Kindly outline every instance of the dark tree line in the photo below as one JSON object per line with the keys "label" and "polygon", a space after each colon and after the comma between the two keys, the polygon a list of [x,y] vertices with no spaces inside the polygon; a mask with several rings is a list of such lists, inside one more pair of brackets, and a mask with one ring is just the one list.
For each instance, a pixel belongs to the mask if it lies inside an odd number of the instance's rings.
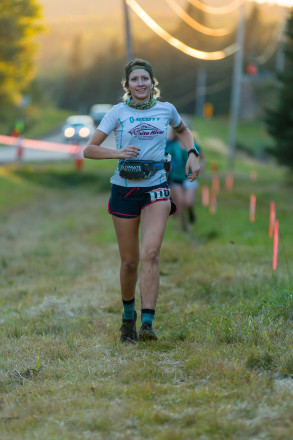
{"label": "dark tree line", "polygon": [[285,47],[285,68],[284,72],[279,74],[278,77],[280,83],[279,98],[278,103],[275,109],[268,111],[267,119],[266,119],[268,131],[271,134],[275,141],[275,146],[271,149],[271,153],[277,158],[280,163],[286,165],[291,168],[293,168],[293,9],[291,15],[287,23],[287,39]]}

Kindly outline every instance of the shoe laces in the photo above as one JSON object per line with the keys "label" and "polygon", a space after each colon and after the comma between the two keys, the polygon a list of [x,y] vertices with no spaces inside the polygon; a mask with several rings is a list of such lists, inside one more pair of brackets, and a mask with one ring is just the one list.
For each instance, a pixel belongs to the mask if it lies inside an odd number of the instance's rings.
{"label": "shoe laces", "polygon": [[144,322],[141,327],[142,329],[151,330],[152,330],[152,326],[150,322]]}

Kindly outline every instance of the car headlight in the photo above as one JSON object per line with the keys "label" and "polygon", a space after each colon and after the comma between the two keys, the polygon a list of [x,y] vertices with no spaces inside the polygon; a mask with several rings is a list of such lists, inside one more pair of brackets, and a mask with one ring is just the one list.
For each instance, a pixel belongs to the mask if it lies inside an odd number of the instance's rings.
{"label": "car headlight", "polygon": [[73,127],[70,127],[66,128],[64,132],[64,136],[67,138],[70,138],[74,136],[75,132],[74,128]]}
{"label": "car headlight", "polygon": [[79,135],[80,137],[85,138],[89,136],[90,135],[90,131],[88,127],[82,127],[79,131]]}

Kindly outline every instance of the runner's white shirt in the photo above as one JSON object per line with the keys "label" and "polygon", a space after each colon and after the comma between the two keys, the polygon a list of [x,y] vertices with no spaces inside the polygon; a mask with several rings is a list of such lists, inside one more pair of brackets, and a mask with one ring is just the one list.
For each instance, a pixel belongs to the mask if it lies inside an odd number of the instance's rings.
{"label": "runner's white shirt", "polygon": [[[115,136],[116,148],[120,149],[128,145],[134,145],[140,148],[140,154],[134,159],[141,160],[147,160],[162,161],[164,157],[168,123],[173,127],[177,127],[181,123],[181,119],[175,107],[171,103],[158,101],[153,107],[145,110],[138,110],[130,107],[124,103],[120,103],[114,106],[103,118],[97,129],[108,135],[113,131]],[[117,169],[109,182],[113,184],[126,187],[145,187],[157,185],[166,182],[166,173],[164,169],[157,171],[150,179],[140,180],[133,180],[125,179],[120,177]]]}

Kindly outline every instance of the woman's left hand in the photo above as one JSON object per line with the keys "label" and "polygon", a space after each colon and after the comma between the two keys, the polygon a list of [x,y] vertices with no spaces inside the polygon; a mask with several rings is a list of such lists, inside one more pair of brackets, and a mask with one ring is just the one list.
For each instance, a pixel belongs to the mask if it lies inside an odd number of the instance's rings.
{"label": "woman's left hand", "polygon": [[[196,158],[195,154],[191,153],[188,158],[187,163],[186,161],[185,173],[188,177],[190,181],[194,181],[197,177],[200,171],[200,166],[197,157]],[[191,174],[189,175],[188,176],[189,170],[191,170]]]}

